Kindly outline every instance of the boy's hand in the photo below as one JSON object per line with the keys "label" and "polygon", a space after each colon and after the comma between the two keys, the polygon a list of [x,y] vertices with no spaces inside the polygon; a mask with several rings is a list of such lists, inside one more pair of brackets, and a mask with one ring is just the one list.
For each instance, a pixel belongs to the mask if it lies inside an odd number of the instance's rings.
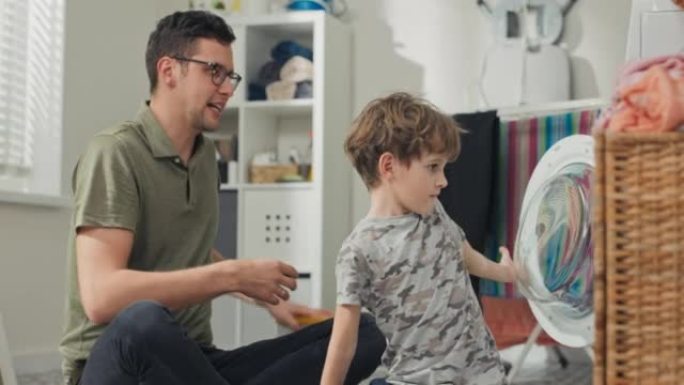
{"label": "boy's hand", "polygon": [[502,277],[502,282],[512,282],[516,281],[519,275],[518,270],[511,257],[508,248],[501,246],[499,250],[501,254],[501,260],[499,261],[499,265],[501,269]]}

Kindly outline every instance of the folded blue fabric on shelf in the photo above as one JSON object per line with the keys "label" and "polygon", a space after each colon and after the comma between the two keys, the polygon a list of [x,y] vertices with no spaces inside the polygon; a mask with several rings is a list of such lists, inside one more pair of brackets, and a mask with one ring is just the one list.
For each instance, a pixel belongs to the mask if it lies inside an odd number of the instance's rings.
{"label": "folded blue fabric on shelf", "polygon": [[262,65],[258,73],[257,83],[265,87],[269,84],[278,80],[280,80],[280,73],[282,65],[275,61],[271,60]]}
{"label": "folded blue fabric on shelf", "polygon": [[256,83],[249,83],[248,86],[248,95],[247,99],[252,101],[257,100],[267,100],[266,87],[260,84]]}
{"label": "folded blue fabric on shelf", "polygon": [[313,61],[313,52],[312,50],[301,45],[296,42],[290,40],[286,40],[280,42],[273,47],[271,51],[271,56],[274,61],[282,65],[294,56],[301,56],[309,60]]}
{"label": "folded blue fabric on shelf", "polygon": [[297,99],[308,98],[312,98],[313,96],[313,86],[312,81],[302,81],[297,83],[297,86],[294,97]]}

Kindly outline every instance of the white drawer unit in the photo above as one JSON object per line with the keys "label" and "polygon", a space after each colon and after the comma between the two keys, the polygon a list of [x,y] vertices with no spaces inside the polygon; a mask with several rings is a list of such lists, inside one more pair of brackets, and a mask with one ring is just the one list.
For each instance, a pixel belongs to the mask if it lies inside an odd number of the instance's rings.
{"label": "white drawer unit", "polygon": [[321,253],[318,242],[312,241],[320,237],[320,214],[317,195],[313,189],[297,190],[292,189],[284,191],[252,191],[248,190],[243,192],[244,200],[243,204],[244,216],[242,223],[242,238],[244,246],[241,257],[248,258],[255,258],[274,257],[293,265],[301,272],[310,273],[316,264],[315,260]]}

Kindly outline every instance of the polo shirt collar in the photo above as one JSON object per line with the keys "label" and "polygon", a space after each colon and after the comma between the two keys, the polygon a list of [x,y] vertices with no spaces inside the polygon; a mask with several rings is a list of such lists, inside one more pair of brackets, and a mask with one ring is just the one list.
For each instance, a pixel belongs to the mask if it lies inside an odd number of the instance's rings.
{"label": "polo shirt collar", "polygon": [[[145,101],[138,112],[136,120],[140,122],[143,128],[142,133],[144,135],[152,153],[155,158],[179,157],[179,155],[176,149],[173,145],[169,137],[160,124],[149,107],[149,101]],[[193,155],[199,151],[204,144],[203,135],[198,135],[194,143]]]}

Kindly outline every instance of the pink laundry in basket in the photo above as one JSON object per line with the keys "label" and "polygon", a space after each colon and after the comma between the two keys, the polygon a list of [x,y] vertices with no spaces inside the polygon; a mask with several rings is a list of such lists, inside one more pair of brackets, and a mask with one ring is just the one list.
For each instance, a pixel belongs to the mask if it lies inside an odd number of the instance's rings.
{"label": "pink laundry in basket", "polygon": [[613,104],[603,115],[597,124],[597,129],[618,132],[662,132],[675,130],[684,123],[684,55],[672,55],[642,60],[625,68],[619,82]]}

